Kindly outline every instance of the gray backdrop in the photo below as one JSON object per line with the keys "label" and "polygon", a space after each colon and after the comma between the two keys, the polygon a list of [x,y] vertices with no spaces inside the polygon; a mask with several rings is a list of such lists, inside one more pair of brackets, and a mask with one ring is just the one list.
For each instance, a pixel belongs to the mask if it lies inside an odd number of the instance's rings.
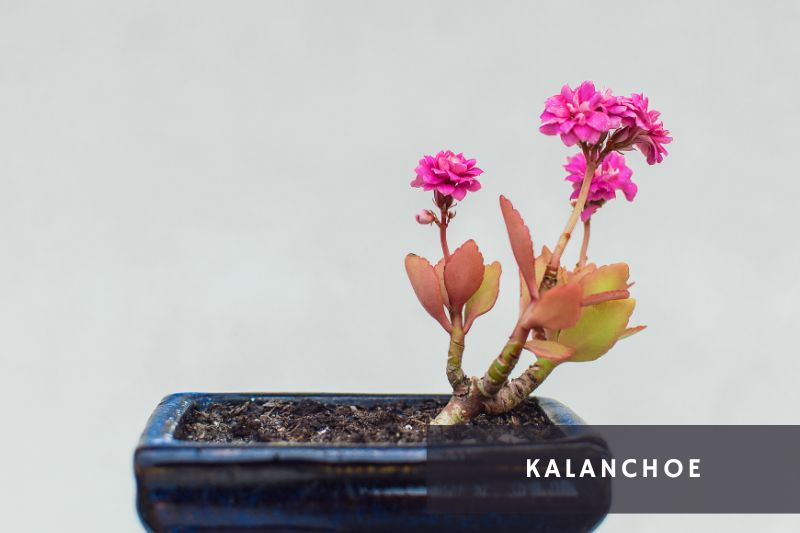
{"label": "gray backdrop", "polygon": [[[559,141],[536,132],[543,101],[564,83],[591,79],[620,93],[645,90],[675,136],[667,161],[655,168],[629,156],[641,193],[632,205],[620,199],[596,216],[591,254],[599,262],[629,261],[639,303],[634,321],[651,326],[596,363],[564,365],[541,389],[595,423],[798,423],[796,323],[798,249],[796,245],[798,82],[797,2],[330,2],[0,2],[0,372],[3,417],[0,444],[0,506],[7,531],[139,531],[133,505],[131,454],[146,418],[161,396],[174,391],[332,391],[443,392],[446,338],[414,299],[401,263],[408,250],[434,257],[438,252],[435,230],[415,225],[412,214],[429,204],[428,194],[407,187],[418,157],[448,146],[476,157],[485,170],[483,190],[467,198],[452,229],[452,243],[475,237],[487,259],[499,259],[506,270],[496,311],[478,321],[469,338],[464,365],[474,374],[482,371],[510,331],[516,308],[516,277],[497,204],[500,192],[512,198],[531,225],[537,246],[555,241],[569,210],[561,166],[569,152]],[[784,531],[800,523],[794,516],[611,516],[600,531]]]}

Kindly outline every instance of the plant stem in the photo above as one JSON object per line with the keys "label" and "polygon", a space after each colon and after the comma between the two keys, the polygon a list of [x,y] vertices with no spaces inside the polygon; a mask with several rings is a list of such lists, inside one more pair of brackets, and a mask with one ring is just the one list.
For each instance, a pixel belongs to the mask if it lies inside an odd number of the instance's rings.
{"label": "plant stem", "polygon": [[587,165],[579,195],[569,218],[549,261],[543,284],[544,288],[548,289],[555,285],[555,276],[560,264],[561,257],[569,241],[575,226],[585,206],[589,194],[591,181],[596,168],[596,161],[587,150],[584,150]]}
{"label": "plant stem", "polygon": [[463,423],[473,418],[483,412],[483,405],[486,400],[479,391],[477,387],[477,378],[472,378],[468,383],[468,389],[466,393],[461,395],[454,394],[450,399],[448,403],[437,415],[431,422],[431,425],[453,425]]}
{"label": "plant stem", "polygon": [[580,254],[579,261],[576,268],[580,268],[584,267],[588,259],[587,255],[589,242],[590,238],[590,226],[591,218],[590,218],[583,222],[583,239]]}
{"label": "plant stem", "polygon": [[505,383],[508,377],[513,370],[519,358],[530,331],[517,323],[513,332],[508,341],[501,352],[492,362],[484,375],[478,383],[478,388],[481,394],[486,398],[490,398],[496,394]]}
{"label": "plant stem", "polygon": [[449,208],[442,205],[441,208],[441,217],[439,225],[440,233],[440,242],[445,262],[449,261],[450,255],[446,234],[448,225],[449,223],[448,218],[449,212]]}
{"label": "plant stem", "polygon": [[470,380],[465,374],[462,368],[462,360],[464,349],[464,335],[461,323],[461,318],[458,314],[453,321],[453,328],[451,332],[446,371],[448,380],[451,385],[455,395],[461,395],[466,394],[469,390]]}
{"label": "plant stem", "polygon": [[507,384],[497,393],[495,397],[485,403],[484,410],[486,413],[495,414],[506,412],[511,410],[528,397],[549,375],[558,364],[554,362],[546,359],[538,359],[535,363],[526,369],[524,373]]}

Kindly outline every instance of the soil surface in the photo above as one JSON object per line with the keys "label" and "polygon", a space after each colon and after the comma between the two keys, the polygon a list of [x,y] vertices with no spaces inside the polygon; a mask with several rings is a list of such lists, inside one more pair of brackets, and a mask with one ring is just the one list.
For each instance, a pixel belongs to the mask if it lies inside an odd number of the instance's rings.
{"label": "soil surface", "polygon": [[[214,403],[202,408],[193,408],[182,419],[175,433],[177,439],[216,443],[242,443],[259,442],[282,443],[329,443],[338,444],[359,443],[408,444],[425,442],[429,423],[438,413],[445,403],[433,400],[410,403],[400,402],[373,406],[368,408],[353,405],[324,403],[309,399],[297,401],[272,400],[231,403]],[[493,416],[481,415],[471,422],[470,426],[533,430],[544,438],[551,432],[557,430],[541,409],[535,399],[531,397],[511,412]]]}

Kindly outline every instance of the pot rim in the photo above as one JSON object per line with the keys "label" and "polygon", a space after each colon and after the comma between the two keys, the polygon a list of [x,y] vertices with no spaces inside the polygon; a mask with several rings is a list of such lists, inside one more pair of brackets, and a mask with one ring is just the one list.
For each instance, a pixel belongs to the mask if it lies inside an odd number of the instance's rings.
{"label": "pot rim", "polygon": [[[445,394],[295,393],[218,393],[185,392],[171,394],[163,398],[148,420],[135,452],[135,462],[138,467],[160,463],[239,463],[273,461],[308,461],[330,463],[350,462],[367,463],[424,463],[427,459],[427,443],[401,444],[385,444],[367,443],[363,444],[275,443],[209,443],[176,439],[174,434],[182,418],[192,407],[217,402],[265,401],[271,399],[294,401],[308,399],[331,403],[379,404],[399,401],[448,400],[450,395]],[[604,447],[606,441],[573,411],[558,401],[548,397],[536,397],[543,411],[554,424],[559,426],[565,436],[547,441],[547,443],[568,445],[578,442],[594,441]]]}

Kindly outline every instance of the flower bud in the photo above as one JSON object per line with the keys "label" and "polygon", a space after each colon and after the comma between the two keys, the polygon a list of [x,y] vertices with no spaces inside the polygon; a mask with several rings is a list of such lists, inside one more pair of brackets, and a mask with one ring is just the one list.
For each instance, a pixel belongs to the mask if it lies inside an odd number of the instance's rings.
{"label": "flower bud", "polygon": [[430,224],[434,222],[435,218],[433,213],[429,210],[421,210],[414,216],[418,224],[425,225]]}

